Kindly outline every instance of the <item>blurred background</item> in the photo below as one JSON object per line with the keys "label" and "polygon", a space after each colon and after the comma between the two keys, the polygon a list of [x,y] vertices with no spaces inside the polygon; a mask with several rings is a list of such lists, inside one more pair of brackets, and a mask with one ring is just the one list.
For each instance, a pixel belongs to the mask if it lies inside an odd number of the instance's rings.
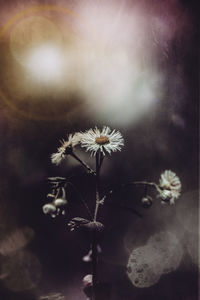
{"label": "blurred background", "polygon": [[[121,132],[125,141],[123,150],[105,158],[101,176],[101,193],[130,180],[145,180],[158,182],[161,173],[167,169],[174,171],[182,181],[182,194],[174,206],[162,206],[153,191],[148,191],[155,200],[151,208],[145,210],[141,205],[144,189],[125,188],[112,196],[114,207],[102,207],[98,219],[106,225],[106,232],[100,243],[102,250],[99,260],[99,279],[109,283],[112,299],[135,300],[154,299],[177,300],[198,300],[198,242],[199,238],[198,217],[198,48],[197,23],[197,1],[173,0],[166,1],[128,0],[102,1],[83,0],[68,1],[60,0],[22,1],[0,0],[0,152],[1,176],[0,185],[0,300],[30,300],[47,299],[51,300],[86,299],[82,289],[82,278],[90,272],[90,265],[82,261],[82,257],[89,251],[90,243],[89,237],[78,232],[71,233],[66,225],[74,216],[87,217],[78,194],[71,189],[67,191],[68,204],[65,216],[53,219],[43,214],[42,207],[47,201],[46,195],[49,191],[46,177],[55,176],[72,177],[71,180],[90,207],[94,209],[95,190],[94,179],[70,157],[58,167],[51,164],[50,156],[60,146],[59,139],[66,138],[69,133],[106,125]],[[139,288],[129,273],[131,252],[138,262],[152,260],[151,267],[144,282]],[[166,264],[171,267],[161,273],[159,255],[146,250],[140,253],[141,247],[148,247],[156,233],[159,237],[158,254],[167,249]],[[121,203],[134,208],[141,214],[142,218],[116,207]],[[77,153],[94,168],[94,163],[89,154],[77,148]]]}

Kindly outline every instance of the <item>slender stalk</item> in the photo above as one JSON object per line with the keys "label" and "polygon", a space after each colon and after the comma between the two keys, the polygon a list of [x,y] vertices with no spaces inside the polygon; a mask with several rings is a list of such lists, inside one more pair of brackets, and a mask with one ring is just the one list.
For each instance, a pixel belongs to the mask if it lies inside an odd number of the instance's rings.
{"label": "slender stalk", "polygon": [[132,181],[134,182],[125,183],[118,186],[118,187],[107,192],[104,196],[100,201],[103,202],[105,201],[107,197],[111,195],[117,190],[121,188],[123,188],[129,186],[144,185],[145,185],[146,190],[148,185],[149,186],[156,188],[157,189],[158,189],[158,185],[156,183],[144,181]]}
{"label": "slender stalk", "polygon": [[[97,275],[97,241],[96,234],[94,231],[92,238],[92,266],[93,284],[93,294],[92,299],[94,300],[96,299]],[[103,159],[102,153],[101,152],[97,152],[96,157],[96,202],[95,206],[94,215],[93,221],[96,222],[97,220],[97,216],[100,203],[99,186],[99,180],[100,170],[102,165]]]}
{"label": "slender stalk", "polygon": [[89,173],[95,175],[96,174],[94,170],[93,170],[83,161],[73,152],[69,154],[71,155],[71,156],[79,162],[79,163],[85,167],[88,172]]}
{"label": "slender stalk", "polygon": [[100,162],[100,155],[102,154],[98,153],[96,155],[96,202],[94,216],[94,221],[98,220],[97,219],[97,216],[99,205],[100,198],[99,193],[99,174],[101,165]]}
{"label": "slender stalk", "polygon": [[95,231],[92,236],[92,248],[91,246],[92,252],[92,290],[93,288],[92,295],[92,300],[96,300],[96,296],[97,290],[96,292],[97,282],[97,243]]}
{"label": "slender stalk", "polygon": [[144,181],[134,181],[126,184],[142,185],[146,185],[155,187],[158,185],[156,183]]}

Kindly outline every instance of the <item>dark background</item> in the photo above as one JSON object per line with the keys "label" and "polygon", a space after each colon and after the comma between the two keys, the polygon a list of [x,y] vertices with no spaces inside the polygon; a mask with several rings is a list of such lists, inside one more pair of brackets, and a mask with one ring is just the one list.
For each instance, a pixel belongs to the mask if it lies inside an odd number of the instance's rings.
{"label": "dark background", "polygon": [[[143,189],[134,190],[130,188],[120,191],[113,196],[113,202],[119,203],[120,201],[138,210],[143,215],[142,219],[130,213],[113,208],[103,207],[99,214],[99,220],[105,223],[107,230],[101,242],[102,252],[99,261],[99,278],[110,283],[112,290],[112,299],[135,300],[151,299],[188,300],[198,299],[198,268],[189,254],[187,244],[193,245],[193,251],[198,252],[198,99],[198,56],[197,3],[193,1],[180,1],[181,8],[188,14],[188,24],[187,31],[173,40],[168,47],[168,58],[159,57],[159,67],[165,70],[166,77],[162,100],[156,106],[152,113],[147,114],[136,123],[125,126],[115,126],[109,119],[105,125],[117,128],[124,135],[125,145],[122,151],[106,157],[102,171],[101,186],[102,193],[112,187],[131,180],[146,180],[158,182],[161,173],[166,169],[170,169],[177,173],[182,183],[182,196],[173,207],[161,206],[158,199],[148,211],[141,207],[140,200],[143,194]],[[71,189],[67,192],[69,203],[65,216],[54,219],[42,214],[42,206],[46,201],[46,195],[49,191],[46,178],[54,175],[70,177],[75,174],[72,181],[93,210],[95,192],[93,178],[85,173],[81,166],[74,164],[71,158],[59,167],[51,165],[50,156],[59,147],[59,140],[68,133],[87,129],[96,125],[102,127],[105,123],[90,115],[85,108],[84,99],[75,93],[67,96],[67,105],[64,100],[54,107],[57,112],[65,111],[66,117],[50,120],[36,120],[20,114],[5,103],[1,97],[0,128],[1,145],[0,150],[1,176],[0,219],[0,240],[4,240],[18,228],[29,227],[35,233],[25,249],[34,256],[23,268],[30,270],[29,274],[33,281],[37,282],[36,286],[25,291],[23,284],[19,291],[14,290],[19,280],[24,281],[25,271],[18,271],[21,267],[15,262],[19,260],[16,250],[7,255],[1,251],[0,261],[1,265],[0,300],[31,300],[52,292],[60,292],[68,299],[86,299],[81,289],[83,275],[90,273],[90,267],[82,262],[82,256],[86,254],[89,248],[89,237],[77,232],[71,233],[67,227],[68,220],[76,216],[87,217],[77,195]],[[181,241],[184,253],[180,266],[176,271],[162,276],[157,284],[151,287],[142,289],[134,287],[128,279],[126,273],[128,254],[124,246],[132,237],[134,247],[143,246],[151,235],[162,230],[172,231]],[[9,55],[5,40],[1,44],[1,80],[5,75],[4,70],[9,67]],[[6,279],[5,270],[14,274],[10,281]],[[2,11],[10,3],[1,1]],[[88,162],[93,164],[92,158],[84,154]],[[13,248],[18,247],[16,238]],[[23,112],[26,108],[22,101]]]}

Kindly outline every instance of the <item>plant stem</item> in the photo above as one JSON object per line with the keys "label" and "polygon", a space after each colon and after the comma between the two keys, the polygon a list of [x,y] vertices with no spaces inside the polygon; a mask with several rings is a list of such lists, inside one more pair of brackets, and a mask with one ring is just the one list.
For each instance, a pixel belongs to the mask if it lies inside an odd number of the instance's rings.
{"label": "plant stem", "polygon": [[[94,231],[92,238],[92,269],[93,287],[93,298],[91,299],[95,300],[96,299],[96,295],[97,277],[97,241],[96,234]],[[96,222],[97,220],[97,216],[100,203],[99,186],[99,180],[100,170],[102,165],[103,159],[103,157],[101,152],[97,152],[96,157],[96,202],[95,206],[94,215],[93,221]]]}
{"label": "plant stem", "polygon": [[71,156],[79,162],[79,163],[85,167],[88,172],[89,173],[95,175],[96,174],[94,170],[93,170],[83,161],[73,152],[69,154],[71,155]]}
{"label": "plant stem", "polygon": [[158,189],[158,185],[156,183],[144,181],[135,181],[131,182],[122,184],[116,188],[109,191],[104,196],[101,200],[102,202],[102,200],[105,201],[108,196],[111,195],[117,190],[121,188],[122,188],[133,185],[145,185],[146,189],[148,185],[149,186],[156,188],[157,189]]}
{"label": "plant stem", "polygon": [[96,299],[96,295],[97,279],[97,243],[95,231],[92,236],[92,249],[91,247],[92,251],[92,290],[93,288],[92,295],[92,300],[95,300]]}

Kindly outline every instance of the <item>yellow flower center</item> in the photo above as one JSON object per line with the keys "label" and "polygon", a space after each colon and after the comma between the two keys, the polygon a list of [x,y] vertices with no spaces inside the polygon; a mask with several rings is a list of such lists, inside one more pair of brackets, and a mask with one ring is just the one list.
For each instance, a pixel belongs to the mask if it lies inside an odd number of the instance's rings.
{"label": "yellow flower center", "polygon": [[97,137],[95,140],[96,143],[100,145],[104,145],[109,143],[109,138],[106,136],[100,136],[101,137]]}

